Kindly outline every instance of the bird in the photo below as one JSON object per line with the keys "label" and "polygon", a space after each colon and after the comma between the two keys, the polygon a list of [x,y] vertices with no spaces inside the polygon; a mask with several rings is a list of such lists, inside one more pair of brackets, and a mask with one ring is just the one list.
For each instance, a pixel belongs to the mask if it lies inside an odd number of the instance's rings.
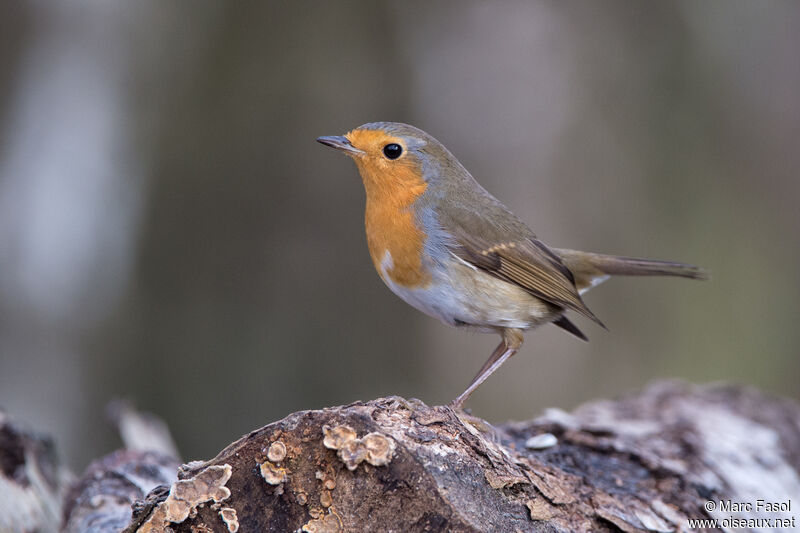
{"label": "bird", "polygon": [[413,307],[452,326],[501,335],[501,341],[467,387],[449,406],[459,411],[473,392],[523,345],[523,333],[549,322],[586,342],[587,337],[566,314],[574,312],[606,328],[584,302],[581,295],[614,275],[645,276],[673,276],[706,280],[707,272],[698,267],[676,262],[643,259],[549,247],[514,213],[485,189],[444,145],[423,130],[400,122],[376,122],[364,124],[341,136],[322,136],[315,140],[352,158],[361,176],[366,194],[365,226],[368,249],[375,269],[389,289]]}

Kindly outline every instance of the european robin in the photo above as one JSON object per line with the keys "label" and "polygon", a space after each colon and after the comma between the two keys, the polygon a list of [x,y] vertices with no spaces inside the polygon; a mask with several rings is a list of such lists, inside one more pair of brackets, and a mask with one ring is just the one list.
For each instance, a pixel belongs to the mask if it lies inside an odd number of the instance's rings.
{"label": "european robin", "polygon": [[581,294],[614,275],[660,275],[704,279],[704,270],[681,263],[640,259],[547,247],[515,214],[482,187],[462,165],[440,142],[416,127],[401,123],[377,122],[363,125],[342,136],[319,137],[317,141],[345,153],[355,161],[366,191],[365,225],[368,247],[374,265],[382,280],[394,293],[415,308],[450,325],[498,333],[503,339],[466,389],[450,405],[459,410],[470,394],[520,348],[525,331],[550,322],[583,340],[588,339],[565,314],[574,311],[605,327],[583,302]]}

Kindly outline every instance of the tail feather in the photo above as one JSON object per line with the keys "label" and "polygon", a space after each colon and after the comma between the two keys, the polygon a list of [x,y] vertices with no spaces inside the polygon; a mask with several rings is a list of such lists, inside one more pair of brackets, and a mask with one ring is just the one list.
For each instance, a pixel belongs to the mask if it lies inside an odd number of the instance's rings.
{"label": "tail feather", "polygon": [[569,320],[566,316],[563,315],[553,322],[553,324],[566,331],[570,333],[576,337],[588,343],[588,339],[586,336],[574,323]]}
{"label": "tail feather", "polygon": [[598,283],[603,281],[611,275],[646,276],[673,276],[703,280],[708,279],[708,272],[701,268],[691,265],[675,262],[643,259],[609,255],[563,249],[554,249],[574,275],[577,288],[581,291],[587,290]]}

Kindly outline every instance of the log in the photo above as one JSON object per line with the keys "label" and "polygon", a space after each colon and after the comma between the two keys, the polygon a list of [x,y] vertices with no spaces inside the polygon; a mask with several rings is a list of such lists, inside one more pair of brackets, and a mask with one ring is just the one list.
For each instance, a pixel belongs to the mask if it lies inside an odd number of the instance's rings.
{"label": "log", "polygon": [[104,533],[116,533],[126,528],[131,522],[132,508],[136,509],[140,506],[146,505],[147,498],[154,498],[160,495],[159,490],[168,490],[169,484],[176,480],[179,463],[175,458],[153,451],[147,451],[123,449],[114,452],[90,464],[80,481],[74,485],[66,496],[62,533]]}
{"label": "log", "polygon": [[[793,401],[771,397],[750,388],[727,386],[695,386],[677,382],[660,382],[639,393],[616,400],[591,402],[570,413],[550,408],[539,419],[496,426],[465,413],[395,397],[297,413],[248,434],[221,451],[213,460],[182,465],[174,484],[161,486],[139,504],[126,532],[183,531],[428,532],[651,532],[725,530],[727,525],[791,527],[800,504],[800,406]],[[756,508],[757,499],[776,505],[773,509]],[[704,525],[690,524],[689,519],[719,520]]]}
{"label": "log", "polygon": [[48,437],[31,431],[11,420],[5,412],[0,411],[0,532],[42,532],[57,531],[61,520],[62,502],[71,478],[69,472],[61,466],[58,460],[53,442]]}
{"label": "log", "polygon": [[117,400],[108,405],[107,414],[119,432],[125,447],[91,463],[80,480],[71,487],[65,498],[62,533],[115,533],[124,529],[131,523],[131,508],[135,514],[140,507],[147,507],[148,501],[169,490],[169,485],[176,481],[179,466],[178,453],[166,424],[154,415],[137,411],[128,402]]}

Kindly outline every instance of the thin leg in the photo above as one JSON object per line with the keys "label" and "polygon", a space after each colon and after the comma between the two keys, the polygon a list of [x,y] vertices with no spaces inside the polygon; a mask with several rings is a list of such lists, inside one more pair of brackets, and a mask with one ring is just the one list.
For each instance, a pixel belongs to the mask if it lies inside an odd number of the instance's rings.
{"label": "thin leg", "polygon": [[493,373],[509,358],[517,352],[522,343],[522,333],[518,330],[507,329],[502,331],[503,339],[474,378],[466,390],[457,397],[450,405],[454,409],[459,410],[472,393]]}

